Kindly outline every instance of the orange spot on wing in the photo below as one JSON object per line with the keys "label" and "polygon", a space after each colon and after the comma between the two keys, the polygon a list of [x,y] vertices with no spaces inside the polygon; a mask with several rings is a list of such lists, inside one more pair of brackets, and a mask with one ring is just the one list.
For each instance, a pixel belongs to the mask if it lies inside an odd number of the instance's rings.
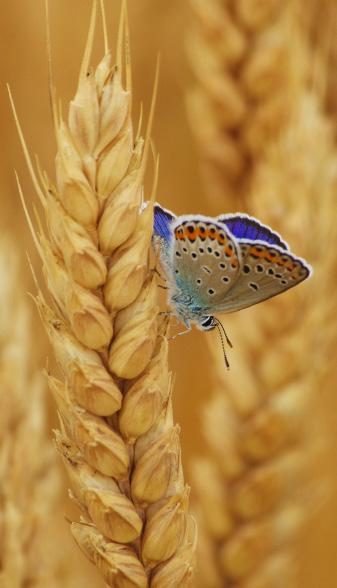
{"label": "orange spot on wing", "polygon": [[226,255],[226,256],[230,257],[233,256],[234,252],[233,247],[229,244],[224,247],[224,251]]}
{"label": "orange spot on wing", "polygon": [[175,238],[179,240],[185,240],[185,238],[183,228],[182,226],[178,226],[175,230]]}
{"label": "orange spot on wing", "polygon": [[196,237],[197,239],[196,231],[191,232],[185,229],[184,232],[184,237],[190,240],[191,241],[195,241]]}

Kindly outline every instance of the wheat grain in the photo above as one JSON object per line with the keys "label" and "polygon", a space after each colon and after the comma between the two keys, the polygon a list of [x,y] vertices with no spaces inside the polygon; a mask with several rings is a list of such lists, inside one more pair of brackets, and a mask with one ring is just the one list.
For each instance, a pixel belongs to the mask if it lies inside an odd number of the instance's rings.
{"label": "wheat grain", "polygon": [[0,243],[1,305],[0,323],[1,327],[0,356],[1,439],[0,466],[1,490],[0,494],[1,508],[0,527],[1,531],[0,558],[0,584],[2,588],[22,588],[28,585],[37,588],[47,585],[53,587],[57,585],[57,562],[52,552],[46,555],[46,547],[49,543],[48,535],[52,527],[52,514],[58,500],[60,489],[59,473],[52,447],[46,433],[46,420],[43,382],[37,374],[32,376],[32,358],[28,355],[31,344],[29,332],[31,328],[27,302],[21,292],[20,276],[18,254],[13,243],[3,236]]}
{"label": "wheat grain", "polygon": [[143,195],[143,177],[146,163],[153,110],[152,104],[145,141],[139,136],[135,137],[131,116],[131,93],[126,10],[123,4],[115,67],[105,38],[105,55],[95,70],[89,67],[89,62],[95,26],[96,5],[94,1],[90,29],[76,94],[69,108],[68,122],[64,121],[53,98],[53,110],[58,150],[56,158],[56,186],[40,171],[41,187],[36,179],[25,144],[26,157],[46,215],[48,238],[41,228],[39,236],[34,237],[43,262],[43,270],[53,304],[51,309],[40,292],[36,301],[63,376],[62,381],[48,374],[49,384],[56,402],[61,421],[61,431],[56,433],[56,441],[72,483],[72,494],[82,513],[81,522],[71,524],[71,532],[84,553],[97,567],[107,585],[116,587],[177,586],[174,579],[178,574],[180,586],[190,586],[196,541],[189,535],[188,490],[184,482],[180,454],[179,427],[172,422],[171,383],[167,360],[166,320],[159,316],[156,279],[149,267],[149,252],[154,211],[151,202],[140,211]]}

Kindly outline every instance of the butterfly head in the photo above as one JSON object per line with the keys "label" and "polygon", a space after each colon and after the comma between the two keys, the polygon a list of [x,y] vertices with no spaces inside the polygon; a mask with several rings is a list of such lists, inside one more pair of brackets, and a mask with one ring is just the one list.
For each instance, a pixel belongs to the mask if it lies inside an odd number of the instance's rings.
{"label": "butterfly head", "polygon": [[197,328],[198,328],[203,331],[209,331],[214,329],[217,325],[217,323],[214,316],[208,315],[210,316],[203,316],[199,318],[196,324]]}

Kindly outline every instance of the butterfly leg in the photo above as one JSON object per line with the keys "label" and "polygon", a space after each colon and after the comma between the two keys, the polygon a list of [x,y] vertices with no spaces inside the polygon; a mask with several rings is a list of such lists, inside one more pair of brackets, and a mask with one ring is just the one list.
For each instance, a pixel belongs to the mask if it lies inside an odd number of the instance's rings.
{"label": "butterfly leg", "polygon": [[164,276],[161,274],[157,268],[158,267],[155,267],[151,269],[152,272],[158,275],[158,276],[161,280],[166,281]]}
{"label": "butterfly leg", "polygon": [[188,321],[185,320],[183,321],[186,327],[186,329],[170,337],[169,336],[169,340],[173,340],[182,335],[189,333],[191,330],[191,323]]}

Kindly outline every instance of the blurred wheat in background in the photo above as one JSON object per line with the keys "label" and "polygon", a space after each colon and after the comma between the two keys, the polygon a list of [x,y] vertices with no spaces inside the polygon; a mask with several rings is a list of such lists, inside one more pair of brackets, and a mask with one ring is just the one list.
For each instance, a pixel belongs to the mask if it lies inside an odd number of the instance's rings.
{"label": "blurred wheat in background", "polygon": [[[206,409],[204,432],[209,444],[210,456],[194,462],[193,469],[202,534],[200,543],[200,586],[297,586],[296,538],[299,529],[315,506],[314,468],[327,440],[309,418],[316,405],[315,393],[328,385],[335,368],[325,359],[333,356],[336,340],[336,326],[330,305],[332,268],[336,262],[336,255],[326,256],[326,244],[335,249],[336,235],[334,226],[337,160],[332,126],[324,116],[324,105],[313,84],[315,56],[298,2],[201,2],[197,0],[193,3],[195,22],[188,45],[191,64],[198,73],[198,84],[189,98],[192,127],[196,132],[204,162],[206,191],[214,206],[221,199],[229,209],[242,208],[264,220],[288,237],[293,247],[313,263],[316,273],[308,286],[232,319],[231,327],[241,352],[233,360],[232,374],[227,375],[219,365],[217,391]],[[317,334],[326,328],[326,336],[317,350]],[[206,478],[213,491],[213,501],[208,501]],[[216,340],[213,344],[213,357],[218,358]],[[228,169],[221,165],[222,158],[227,159]],[[196,48],[200,57],[195,64]],[[201,557],[205,549],[209,557]]]}
{"label": "blurred wheat in background", "polygon": [[[28,248],[35,279],[23,260],[19,272],[13,246],[3,239],[0,252],[1,330],[1,446],[0,585],[4,588],[20,586],[76,586],[246,588],[336,588],[337,502],[334,438],[336,431],[336,227],[336,8],[334,0],[170,0],[128,0],[130,40],[125,9],[118,0],[106,0],[107,19],[102,27],[90,0],[50,1],[53,75],[49,86],[43,1],[4,0],[0,35],[2,83],[0,90],[2,125],[0,174],[3,229],[20,235],[21,259]],[[139,214],[139,202],[150,199],[156,188],[157,166],[151,151],[162,157],[156,199],[178,213],[218,214],[238,210],[249,212],[281,233],[295,253],[307,258],[314,268],[313,279],[278,298],[225,318],[225,325],[233,342],[229,372],[225,371],[219,341],[209,333],[194,333],[171,342],[166,340],[166,322],[160,314],[156,276],[149,267],[152,204]],[[37,202],[22,157],[5,86],[9,82],[31,154],[40,153],[33,177],[38,194]],[[70,480],[72,504],[58,495],[69,487],[56,470],[56,453],[48,436],[51,422],[56,431],[56,445]],[[51,345],[47,342],[32,302],[33,321],[27,326],[27,287],[36,292],[35,278],[40,283],[37,305]],[[47,365],[47,378],[58,409],[49,401],[46,414],[42,383],[29,365]],[[18,196],[13,167],[19,170],[20,188],[33,226],[36,252]],[[188,474],[198,532],[189,512],[189,487],[184,483],[179,430],[181,423],[184,469]],[[103,581],[69,542],[69,521],[74,538],[103,577]],[[162,57],[156,107],[152,95],[157,53]],[[171,398],[172,384],[167,355],[170,348],[170,367],[176,375],[173,419]],[[89,21],[90,31],[83,60],[82,54]],[[197,533],[197,573],[193,579]],[[47,288],[42,287],[41,260]],[[48,91],[54,108],[50,114]]]}
{"label": "blurred wheat in background", "polygon": [[58,586],[59,563],[50,533],[56,538],[55,528],[52,524],[52,511],[56,507],[60,492],[60,477],[52,445],[47,436],[46,409],[44,383],[40,374],[33,371],[33,355],[29,352],[32,342],[30,337],[31,319],[20,276],[19,256],[13,241],[3,236],[0,243],[1,301],[0,323],[1,327],[0,358],[0,389],[1,409],[0,414],[1,432],[0,471],[1,488],[0,493],[1,512],[0,517],[1,554],[0,559],[0,584],[2,588],[22,588],[26,586],[41,588],[47,585],[53,588]]}

